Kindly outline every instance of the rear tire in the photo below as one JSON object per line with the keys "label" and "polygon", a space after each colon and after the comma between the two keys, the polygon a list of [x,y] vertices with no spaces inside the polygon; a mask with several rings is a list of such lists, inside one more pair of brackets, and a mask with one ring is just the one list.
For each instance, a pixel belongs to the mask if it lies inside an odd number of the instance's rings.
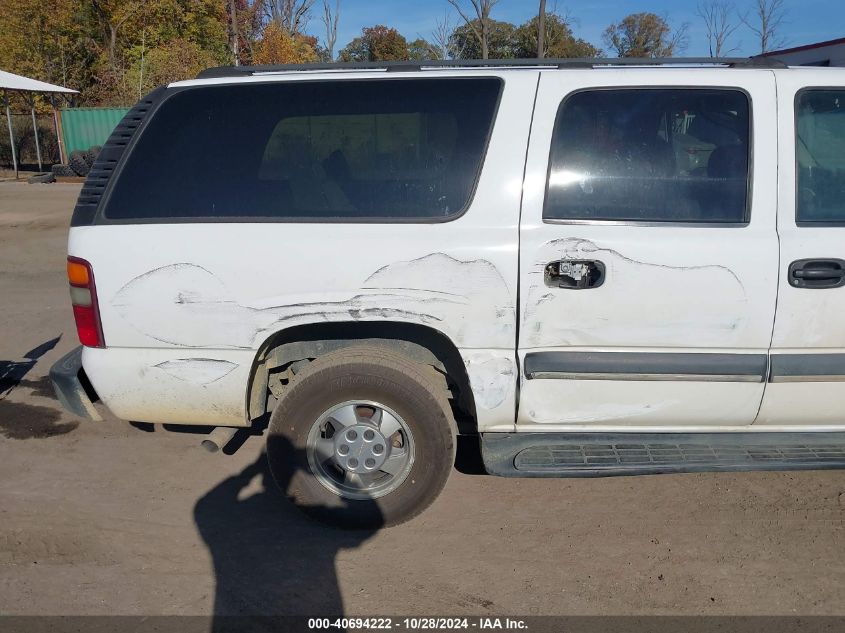
{"label": "rear tire", "polygon": [[269,466],[277,485],[300,510],[321,521],[338,527],[370,529],[402,523],[419,514],[435,500],[446,483],[454,463],[456,428],[444,387],[436,382],[433,369],[381,348],[360,346],[344,349],[317,358],[294,376],[270,418],[267,451]]}

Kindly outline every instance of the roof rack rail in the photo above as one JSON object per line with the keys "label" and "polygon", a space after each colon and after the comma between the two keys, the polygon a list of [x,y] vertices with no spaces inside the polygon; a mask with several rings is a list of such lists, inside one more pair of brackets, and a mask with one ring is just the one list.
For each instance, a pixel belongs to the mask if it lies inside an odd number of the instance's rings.
{"label": "roof rack rail", "polygon": [[247,76],[259,74],[305,71],[380,70],[388,72],[411,72],[426,69],[529,67],[552,68],[590,68],[616,66],[723,66],[734,68],[787,68],[786,64],[770,57],[755,56],[751,57],[720,58],[706,57],[638,58],[545,58],[541,59],[447,60],[360,62],[313,63],[243,66],[225,66],[210,68],[202,71],[198,74],[197,79]]}

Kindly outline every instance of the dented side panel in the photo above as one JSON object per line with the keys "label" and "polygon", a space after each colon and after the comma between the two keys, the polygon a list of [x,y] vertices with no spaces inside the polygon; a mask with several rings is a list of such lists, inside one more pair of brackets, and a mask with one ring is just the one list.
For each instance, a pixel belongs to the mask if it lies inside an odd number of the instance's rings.
{"label": "dented side panel", "polygon": [[[568,94],[586,89],[690,86],[690,73],[681,69],[644,69],[635,71],[608,70],[590,73],[542,72],[529,149],[521,227],[519,355],[548,351],[575,351],[599,354],[617,352],[767,354],[773,326],[778,274],[777,205],[776,112],[770,106],[775,97],[774,80],[769,71],[725,73],[717,70],[696,70],[694,87],[734,88],[748,92],[752,106],[752,175],[750,224],[743,226],[722,227],[621,222],[544,222],[543,209],[550,148],[557,109]],[[753,423],[764,391],[764,384],[730,376],[705,382],[690,376],[653,376],[641,381],[630,375],[621,380],[610,375],[526,379],[523,375],[517,427],[526,430],[542,426],[678,426],[714,423],[744,425]],[[562,288],[548,277],[547,266],[560,260],[600,262],[603,267],[602,283],[590,288]]]}
{"label": "dented side panel", "polygon": [[[525,347],[534,348],[569,346],[728,347],[766,347],[770,332],[758,326],[771,315],[772,301],[770,294],[776,275],[776,251],[769,254],[768,284],[753,283],[749,290],[731,265],[725,263],[713,245],[723,229],[711,229],[684,239],[689,254],[667,248],[655,253],[654,231],[660,229],[639,227],[609,228],[599,231],[577,227],[567,227],[564,232],[593,237],[568,237],[552,239],[539,244],[531,268],[525,271],[526,291],[523,342]],[[606,284],[594,290],[568,292],[559,288],[550,288],[544,282],[544,268],[549,261],[572,260],[600,260],[606,267]]]}
{"label": "dented side panel", "polygon": [[100,398],[118,418],[140,422],[206,425],[247,426],[244,404],[244,386],[248,380],[254,355],[247,350],[110,348],[106,349],[84,348],[82,362]]}
{"label": "dented side panel", "polygon": [[290,327],[316,323],[389,321],[423,325],[443,333],[457,346],[464,360],[474,393],[480,429],[514,426],[517,379],[516,352],[518,222],[525,151],[538,72],[501,73],[505,87],[474,199],[465,214],[451,222],[424,224],[235,223],[111,225],[73,228],[68,252],[89,260],[95,273],[107,350],[87,350],[83,361],[91,382],[105,402],[120,418],[191,424],[246,424],[247,382],[257,351],[273,334]]}

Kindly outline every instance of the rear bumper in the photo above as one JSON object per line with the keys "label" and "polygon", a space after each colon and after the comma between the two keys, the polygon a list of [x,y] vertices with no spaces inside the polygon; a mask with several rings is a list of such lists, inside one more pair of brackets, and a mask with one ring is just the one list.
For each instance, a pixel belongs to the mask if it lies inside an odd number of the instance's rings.
{"label": "rear bumper", "polygon": [[84,374],[82,363],[82,346],[79,346],[58,360],[51,368],[49,373],[57,398],[65,410],[77,416],[96,421],[102,421],[101,417],[95,408],[93,402],[96,396],[92,400],[93,390],[89,385],[88,391],[84,385],[81,378]]}

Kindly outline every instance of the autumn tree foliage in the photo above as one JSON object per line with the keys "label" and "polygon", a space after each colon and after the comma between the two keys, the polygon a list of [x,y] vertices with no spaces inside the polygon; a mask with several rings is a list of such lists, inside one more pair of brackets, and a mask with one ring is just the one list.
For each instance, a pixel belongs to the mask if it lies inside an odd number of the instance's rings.
{"label": "autumn tree foliage", "polygon": [[226,5],[223,0],[50,0],[0,0],[0,66],[5,70],[72,87],[81,91],[79,102],[85,105],[127,105],[133,103],[157,81],[183,79],[196,74],[196,67],[229,63]]}
{"label": "autumn tree foliage", "polygon": [[[129,105],[158,85],[193,77],[205,67],[232,64],[283,64],[333,60],[345,4],[339,0],[0,0],[0,68],[80,90],[79,105]],[[575,19],[542,8],[521,25],[494,19],[498,0],[441,0],[447,11],[428,40],[417,33],[410,39],[384,23],[363,28],[360,34],[338,52],[340,61],[367,61],[494,58],[571,57],[593,57],[602,54],[598,48],[574,34]],[[611,52],[624,57],[674,56],[683,50],[686,39],[686,25],[673,29],[666,18],[650,13],[635,13],[608,27],[603,38]],[[775,40],[782,16],[781,0],[756,0],[761,18],[753,23],[766,39],[763,49]]]}
{"label": "autumn tree foliage", "polygon": [[262,38],[254,45],[252,63],[257,64],[280,64],[314,62],[318,61],[318,56],[316,50],[316,39],[297,34],[291,35],[281,23],[273,21],[264,29]]}
{"label": "autumn tree foliage", "polygon": [[[516,57],[514,35],[516,28],[512,23],[488,19],[485,27],[486,53],[489,59],[510,59]],[[482,41],[477,34],[480,30],[480,26],[474,21],[456,27],[450,39],[450,46],[455,50],[460,51],[460,57],[464,59],[484,59],[485,50],[482,46]],[[527,57],[535,57],[534,52]]]}
{"label": "autumn tree foliage", "polygon": [[[569,20],[564,16],[551,13],[544,16],[543,33],[543,57],[556,58],[588,58],[600,56],[602,51],[584,40],[574,36]],[[513,36],[513,49],[514,57],[521,58],[528,58],[537,56],[538,50],[539,20],[537,16],[515,29]]]}
{"label": "autumn tree foliage", "polygon": [[657,15],[653,13],[638,13],[629,15],[618,23],[611,24],[605,31],[603,35],[605,41],[619,57],[647,58],[668,57],[681,53],[686,47],[688,25],[684,24],[673,31],[666,18]]}
{"label": "autumn tree foliage", "polygon": [[86,85],[92,81],[92,69],[90,65],[97,56],[97,51],[88,40],[87,29],[73,18],[78,8],[76,0],[54,0],[48,4],[41,0],[0,0],[0,69],[57,83],[75,85]]}
{"label": "autumn tree foliage", "polygon": [[301,62],[316,60],[317,39],[300,32],[307,23],[311,0],[0,0],[0,68],[80,90],[79,103],[83,105],[129,105],[157,85],[196,76],[199,71],[210,66],[230,64]]}
{"label": "autumn tree foliage", "polygon": [[362,28],[362,35],[354,39],[341,51],[339,56],[341,61],[375,61],[410,60],[411,54],[407,40],[396,29],[381,25]]}
{"label": "autumn tree foliage", "polygon": [[453,7],[464,21],[466,27],[476,40],[480,51],[480,58],[485,59],[491,58],[491,34],[494,21],[491,17],[492,10],[498,4],[499,0],[469,0],[469,8],[465,8],[463,0],[448,0],[449,4]]}
{"label": "autumn tree foliage", "polygon": [[116,93],[124,103],[129,103],[136,99],[138,94],[145,94],[158,87],[172,82],[194,77],[201,71],[218,63],[218,58],[192,41],[178,37],[162,43],[149,51],[144,57],[143,62],[139,60],[130,67],[126,73],[122,88],[118,89]]}

